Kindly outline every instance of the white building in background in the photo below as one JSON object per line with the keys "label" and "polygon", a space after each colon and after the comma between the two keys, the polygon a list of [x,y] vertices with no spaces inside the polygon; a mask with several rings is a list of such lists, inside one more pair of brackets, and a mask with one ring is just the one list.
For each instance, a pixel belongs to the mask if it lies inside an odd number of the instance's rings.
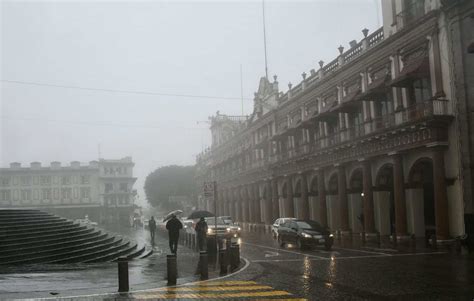
{"label": "white building in background", "polygon": [[60,162],[54,161],[48,166],[44,166],[39,162],[33,162],[27,167],[17,162],[11,163],[9,168],[0,168],[0,208],[32,208],[45,210],[69,218],[83,218],[87,214],[90,219],[101,222],[114,222],[118,219],[124,222],[128,222],[128,217],[133,211],[133,204],[135,193],[133,186],[136,180],[133,176],[133,170],[134,164],[131,157],[127,157],[117,160],[98,159],[100,161],[91,161],[87,164],[82,164],[77,161],[73,161],[67,166],[63,166]]}

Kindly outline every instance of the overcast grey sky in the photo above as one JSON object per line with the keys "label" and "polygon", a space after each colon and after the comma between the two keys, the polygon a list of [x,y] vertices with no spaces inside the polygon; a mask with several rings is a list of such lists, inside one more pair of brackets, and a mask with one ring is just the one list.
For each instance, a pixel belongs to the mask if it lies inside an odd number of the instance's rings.
{"label": "overcast grey sky", "polygon": [[[195,156],[211,142],[207,123],[197,123],[218,111],[235,115],[240,114],[240,64],[242,64],[245,115],[251,113],[253,94],[264,71],[262,16],[262,1],[256,1],[38,1],[3,1],[1,5],[1,33],[0,166],[6,166],[14,160],[26,165],[35,160],[47,165],[55,159],[66,164],[74,160],[85,162],[97,159],[99,143],[102,157],[114,159],[131,155],[136,163],[135,174],[139,179],[136,186],[142,198],[144,178],[157,167],[172,164],[194,164]],[[350,40],[360,40],[364,26],[373,31],[382,24],[378,0],[278,1],[266,0],[266,16],[269,75],[277,74],[281,90],[286,91],[288,82],[299,83],[302,73],[318,68],[317,61],[329,62],[337,56],[340,43],[347,48]],[[159,95],[146,95],[19,84],[10,81],[104,89],[220,97],[224,98],[183,97]]]}

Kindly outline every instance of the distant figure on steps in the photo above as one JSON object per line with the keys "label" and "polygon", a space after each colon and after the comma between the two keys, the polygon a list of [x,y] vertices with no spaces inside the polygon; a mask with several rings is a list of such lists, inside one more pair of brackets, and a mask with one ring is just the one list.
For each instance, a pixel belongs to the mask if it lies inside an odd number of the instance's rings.
{"label": "distant figure on steps", "polygon": [[149,221],[149,229],[151,237],[151,241],[153,245],[154,243],[155,234],[156,228],[156,222],[153,216],[152,216],[150,220]]}

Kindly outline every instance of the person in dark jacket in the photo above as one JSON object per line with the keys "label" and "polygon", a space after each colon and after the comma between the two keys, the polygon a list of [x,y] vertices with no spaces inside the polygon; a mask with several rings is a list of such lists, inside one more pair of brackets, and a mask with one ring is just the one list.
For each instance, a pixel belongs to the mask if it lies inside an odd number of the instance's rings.
{"label": "person in dark jacket", "polygon": [[206,244],[206,237],[208,229],[208,227],[204,217],[201,217],[198,223],[196,224],[195,229],[197,237],[198,242],[199,250],[203,251]]}
{"label": "person in dark jacket", "polygon": [[169,235],[169,244],[171,253],[175,254],[177,253],[177,249],[179,236],[179,232],[183,227],[182,223],[177,219],[175,215],[173,215],[171,219],[167,222],[166,227],[168,231]]}
{"label": "person in dark jacket", "polygon": [[151,237],[151,240],[153,244],[154,242],[156,227],[156,222],[153,216],[152,216],[150,220],[149,221],[149,229]]}

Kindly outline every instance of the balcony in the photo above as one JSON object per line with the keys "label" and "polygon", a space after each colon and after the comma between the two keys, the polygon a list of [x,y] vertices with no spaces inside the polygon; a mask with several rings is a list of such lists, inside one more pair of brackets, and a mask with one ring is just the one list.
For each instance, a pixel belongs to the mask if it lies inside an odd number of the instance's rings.
{"label": "balcony", "polygon": [[389,131],[393,131],[399,127],[418,123],[434,121],[438,126],[443,124],[447,125],[453,118],[448,101],[438,100],[429,100],[422,103],[418,103],[403,110],[379,117],[367,122],[352,127],[339,130],[337,132],[319,138],[312,143],[308,143],[300,145],[296,148],[288,150],[280,154],[273,155],[271,158],[271,163],[274,163],[300,157],[329,148],[342,146],[346,143],[351,142],[355,142],[361,139],[366,138]]}

